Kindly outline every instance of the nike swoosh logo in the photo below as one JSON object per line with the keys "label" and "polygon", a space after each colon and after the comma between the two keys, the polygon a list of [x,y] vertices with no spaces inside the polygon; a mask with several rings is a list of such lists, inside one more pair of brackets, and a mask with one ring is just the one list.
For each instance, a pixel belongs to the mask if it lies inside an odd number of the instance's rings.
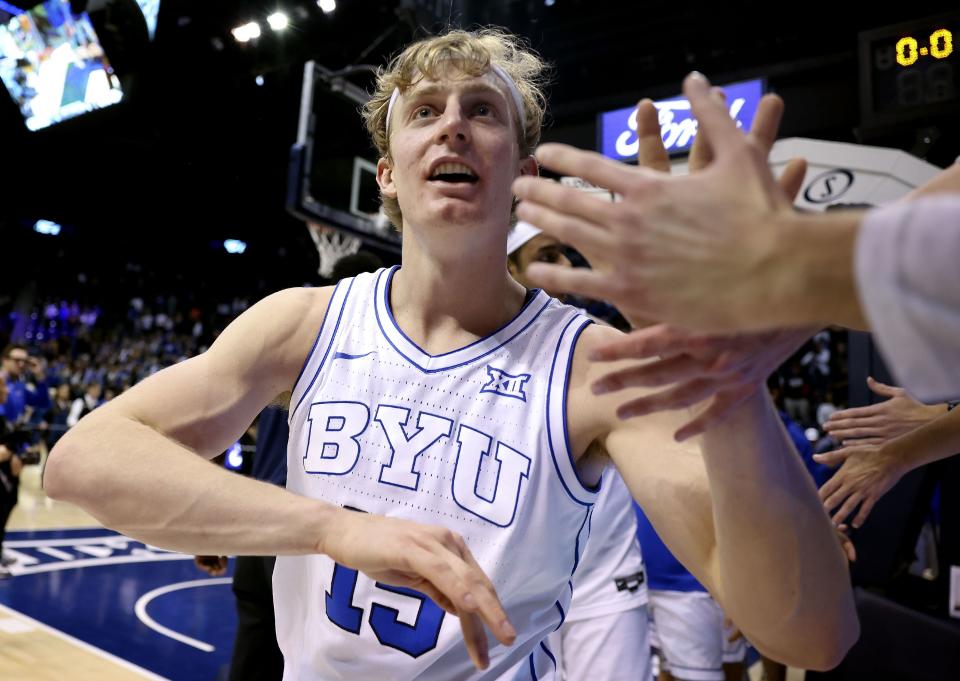
{"label": "nike swoosh logo", "polygon": [[333,360],[341,359],[352,360],[360,359],[376,353],[376,351],[371,351],[364,354],[358,355],[353,355],[346,353],[340,352],[336,352],[333,357]]}

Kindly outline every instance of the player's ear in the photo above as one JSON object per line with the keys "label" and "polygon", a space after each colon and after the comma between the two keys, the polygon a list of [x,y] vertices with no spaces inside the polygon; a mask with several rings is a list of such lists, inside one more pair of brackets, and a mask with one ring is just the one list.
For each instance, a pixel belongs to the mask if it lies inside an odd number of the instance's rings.
{"label": "player's ear", "polygon": [[382,157],[378,160],[377,169],[377,174],[376,178],[382,195],[388,198],[397,199],[397,194],[392,172],[392,167],[390,162],[386,157]]}

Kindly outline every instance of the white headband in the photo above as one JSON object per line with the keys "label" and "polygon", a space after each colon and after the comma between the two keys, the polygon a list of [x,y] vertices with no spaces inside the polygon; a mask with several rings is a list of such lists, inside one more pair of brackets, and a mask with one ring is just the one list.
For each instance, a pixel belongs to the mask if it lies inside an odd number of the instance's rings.
{"label": "white headband", "polygon": [[[490,67],[494,74],[506,85],[518,113],[522,131],[526,128],[525,112],[521,95],[514,81],[507,72],[495,63],[491,63]],[[386,133],[389,134],[391,116],[394,105],[400,94],[399,88],[395,88],[391,95],[388,105],[386,121]]]}

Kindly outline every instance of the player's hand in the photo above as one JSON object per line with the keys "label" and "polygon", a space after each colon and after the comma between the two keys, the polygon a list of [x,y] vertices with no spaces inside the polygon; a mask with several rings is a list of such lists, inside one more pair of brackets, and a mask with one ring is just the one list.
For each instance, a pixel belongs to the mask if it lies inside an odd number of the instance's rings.
{"label": "player's hand", "polygon": [[13,455],[12,451],[4,445],[0,445],[0,463],[10,460]]}
{"label": "player's hand", "polygon": [[211,576],[217,577],[225,574],[228,566],[228,557],[224,556],[202,555],[193,556],[195,565],[201,570]]}
{"label": "player's hand", "polygon": [[516,634],[500,602],[493,585],[477,563],[460,535],[446,528],[398,519],[340,509],[320,547],[323,552],[344,566],[359,570],[375,581],[414,589],[427,595],[446,611],[458,617],[470,656],[479,669],[485,669],[489,663],[488,647],[484,624],[503,645],[512,645]]}
{"label": "player's hand", "polygon": [[871,391],[875,394],[890,399],[867,406],[847,409],[834,412],[824,425],[824,429],[838,441],[857,440],[849,444],[881,444],[924,425],[947,412],[945,405],[925,405],[913,399],[901,388],[884,384],[868,376],[867,383]]}
{"label": "player's hand", "polygon": [[834,522],[838,524],[860,507],[851,525],[858,529],[865,521],[876,502],[900,480],[907,470],[902,464],[903,456],[889,443],[881,446],[871,445],[848,446],[827,453],[814,455],[814,460],[833,467],[840,466],[836,473],[820,488],[819,495],[828,514],[839,506],[833,515]]}
{"label": "player's hand", "polygon": [[705,408],[674,434],[678,442],[703,432],[721,421],[733,410],[763,385],[770,374],[812,335],[814,329],[782,329],[765,332],[715,335],[689,332],[663,323],[637,331],[593,350],[589,359],[596,361],[657,358],[652,362],[615,371],[597,380],[592,387],[594,393],[599,394],[635,387],[665,387],[662,390],[622,404],[618,409],[619,418],[630,418],[658,411],[685,408],[709,399]]}
{"label": "player's hand", "polygon": [[622,202],[600,203],[568,187],[530,177],[516,178],[512,190],[521,200],[517,215],[587,255],[598,255],[607,265],[603,271],[561,268],[534,262],[527,271],[529,278],[548,290],[576,293],[615,304],[628,320],[655,319],[702,330],[727,331],[776,325],[776,316],[755,314],[773,300],[769,291],[779,289],[784,271],[778,263],[781,234],[778,225],[794,215],[789,195],[770,173],[766,159],[782,110],[782,102],[774,96],[764,98],[764,124],[748,138],[741,133],[702,76],[688,76],[683,87],[700,125],[698,135],[708,135],[711,161],[707,169],[679,179],[648,168],[633,168],[594,153],[554,144],[539,147],[536,157],[543,165],[559,173],[577,176],[622,195]]}

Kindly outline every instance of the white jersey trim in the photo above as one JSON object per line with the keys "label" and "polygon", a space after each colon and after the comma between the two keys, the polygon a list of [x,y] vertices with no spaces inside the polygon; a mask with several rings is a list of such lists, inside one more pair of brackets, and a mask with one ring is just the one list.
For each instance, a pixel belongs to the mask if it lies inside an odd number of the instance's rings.
{"label": "white jersey trim", "polygon": [[392,279],[398,267],[378,271],[375,289],[375,313],[377,325],[384,337],[394,350],[412,366],[424,373],[432,373],[457,368],[476,361],[509,343],[531,326],[550,303],[550,298],[543,290],[536,289],[515,317],[497,331],[462,348],[438,355],[430,355],[413,342],[397,325],[390,308],[389,298]]}
{"label": "white jersey trim", "polygon": [[601,487],[601,482],[593,487],[586,486],[580,479],[574,462],[569,440],[567,416],[567,397],[569,380],[575,347],[581,333],[592,321],[579,315],[570,320],[562,332],[555,352],[548,385],[547,406],[547,431],[550,454],[563,487],[569,496],[577,503],[588,506],[594,504]]}
{"label": "white jersey trim", "polygon": [[[348,285],[346,280],[342,281],[336,285],[313,346],[296,381],[291,395],[290,404],[293,405],[288,414],[288,425],[292,424],[294,415],[301,404],[310,391],[320,372],[333,345],[337,331],[340,325],[347,298],[352,288],[354,279],[350,279]],[[322,355],[318,351],[318,347],[326,347]],[[309,381],[305,380],[309,376]]]}

